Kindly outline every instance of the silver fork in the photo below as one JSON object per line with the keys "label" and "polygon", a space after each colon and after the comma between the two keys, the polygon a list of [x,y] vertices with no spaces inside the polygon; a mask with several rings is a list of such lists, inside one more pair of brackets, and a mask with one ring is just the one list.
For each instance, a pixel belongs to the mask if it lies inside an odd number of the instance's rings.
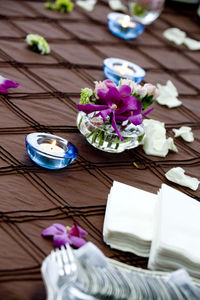
{"label": "silver fork", "polygon": [[62,245],[60,249],[56,249],[54,253],[55,257],[55,261],[57,264],[58,269],[58,273],[59,277],[58,276],[57,284],[59,288],[64,284],[68,282],[75,281],[77,277],[78,270],[76,260],[75,262],[75,257],[69,244],[66,244],[66,248],[63,246]]}

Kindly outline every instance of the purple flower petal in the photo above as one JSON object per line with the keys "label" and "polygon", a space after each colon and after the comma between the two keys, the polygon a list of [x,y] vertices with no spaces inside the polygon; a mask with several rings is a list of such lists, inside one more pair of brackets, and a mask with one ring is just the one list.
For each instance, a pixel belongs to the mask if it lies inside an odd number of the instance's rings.
{"label": "purple flower petal", "polygon": [[115,112],[113,112],[112,121],[111,123],[118,136],[121,140],[122,142],[123,140],[123,138],[119,132],[119,130],[118,130],[115,118]]}
{"label": "purple flower petal", "polygon": [[17,83],[11,80],[7,79],[6,79],[3,85],[4,85],[5,88],[17,88],[19,85],[19,83]]}
{"label": "purple flower petal", "polygon": [[48,236],[61,235],[65,233],[66,233],[66,227],[61,224],[57,223],[55,223],[53,224],[47,228],[42,231],[41,234],[43,236]]}
{"label": "purple flower petal", "polygon": [[130,96],[131,91],[131,87],[127,85],[121,85],[119,88],[119,90],[121,98],[125,97]]}
{"label": "purple flower petal", "polygon": [[80,237],[74,236],[71,235],[70,238],[70,244],[78,248],[79,248],[87,243],[84,239]]}
{"label": "purple flower petal", "polygon": [[113,110],[109,108],[104,110],[103,110],[96,114],[95,117],[101,116],[102,117],[104,122],[106,122],[106,118],[112,111]]}
{"label": "purple flower petal", "polygon": [[135,125],[139,125],[142,124],[142,114],[137,114],[139,115],[134,115],[130,117],[129,118],[129,119],[131,122],[132,123]]}
{"label": "purple flower petal", "polygon": [[100,111],[108,108],[107,105],[103,105],[87,104],[78,104],[77,107],[79,111],[82,111],[86,113],[87,114],[88,114],[95,111]]}
{"label": "purple flower petal", "polygon": [[128,120],[135,125],[140,125],[142,122],[142,114],[138,114],[136,115],[129,115],[131,116],[124,115],[120,115],[116,116],[116,121],[122,122]]}
{"label": "purple flower petal", "polygon": [[5,88],[0,84],[0,92],[3,94],[8,94],[8,90]]}
{"label": "purple flower petal", "polygon": [[142,114],[142,116],[145,116],[151,112],[154,108],[155,107],[153,107],[149,109]]}
{"label": "purple flower petal", "polygon": [[129,96],[128,98],[127,96],[127,100],[124,100],[122,105],[120,105],[120,107],[116,110],[116,114],[121,114],[127,111],[134,110],[136,110],[138,107],[138,99],[133,96]]}
{"label": "purple flower petal", "polygon": [[79,226],[74,222],[74,224],[70,230],[70,235],[80,237],[84,237],[88,235],[88,232],[84,230],[84,229]]}
{"label": "purple flower petal", "polygon": [[54,247],[59,247],[63,245],[65,246],[68,242],[70,245],[72,244],[70,238],[71,237],[67,234],[62,234],[64,235],[55,235],[53,238]]}
{"label": "purple flower petal", "polygon": [[0,75],[0,93],[5,94],[9,93],[8,92],[8,89],[11,88],[15,88],[19,86],[19,84],[15,82]]}
{"label": "purple flower petal", "polygon": [[111,80],[107,79],[103,81],[108,88],[113,87],[117,88],[115,87],[117,87],[116,84]]}
{"label": "purple flower petal", "polygon": [[86,242],[83,238],[88,234],[85,230],[80,227],[75,223],[69,231],[69,233],[67,230],[65,226],[61,224],[57,223],[56,223],[54,224],[53,224],[44,230],[42,231],[41,235],[44,236],[53,236],[53,240],[54,244],[55,247],[59,247],[68,243],[71,245],[73,245],[76,247],[80,247],[86,243]]}
{"label": "purple flower petal", "polygon": [[117,88],[113,87],[111,87],[108,91],[106,95],[106,96],[105,100],[108,105],[111,106],[113,105],[111,104],[116,104],[118,107],[120,100],[120,94]]}

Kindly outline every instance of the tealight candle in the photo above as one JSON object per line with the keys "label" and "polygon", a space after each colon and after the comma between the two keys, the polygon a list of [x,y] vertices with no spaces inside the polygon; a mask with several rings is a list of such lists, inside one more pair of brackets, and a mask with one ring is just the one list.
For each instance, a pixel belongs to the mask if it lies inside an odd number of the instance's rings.
{"label": "tealight candle", "polygon": [[141,67],[131,62],[122,59],[116,58],[108,58],[104,60],[104,71],[106,78],[113,80],[116,84],[118,84],[120,79],[122,78],[131,80],[137,82],[135,83],[140,83],[143,79],[146,73],[145,72]]}
{"label": "tealight candle", "polygon": [[136,27],[136,23],[131,20],[130,16],[126,15],[123,17],[121,17],[117,19],[117,22],[123,29],[132,28]]}
{"label": "tealight candle", "polygon": [[31,159],[37,164],[45,168],[52,169],[58,169],[63,168],[68,165],[72,163],[78,154],[78,150],[73,144],[66,140],[58,136],[53,135],[45,133],[32,133],[26,136],[26,144],[27,152]]}
{"label": "tealight candle", "polygon": [[144,26],[141,24],[132,20],[130,17],[130,16],[124,14],[118,13],[109,13],[108,16],[108,26],[111,32],[115,35],[121,38],[126,39],[133,39],[140,35],[144,30]]}

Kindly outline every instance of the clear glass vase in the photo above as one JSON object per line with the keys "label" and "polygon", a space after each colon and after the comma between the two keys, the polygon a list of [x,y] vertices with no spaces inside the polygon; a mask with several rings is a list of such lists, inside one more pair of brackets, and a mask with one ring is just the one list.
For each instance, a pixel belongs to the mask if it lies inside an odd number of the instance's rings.
{"label": "clear glass vase", "polygon": [[134,20],[144,25],[148,25],[150,24],[158,18],[162,11],[164,4],[165,0],[129,0],[129,7],[130,13],[133,19]]}
{"label": "clear glass vase", "polygon": [[141,144],[145,133],[144,128],[142,124],[136,126],[126,121],[121,124],[117,125],[119,131],[123,138],[123,142],[117,135],[109,121],[106,123],[102,123],[101,118],[102,117],[96,118],[94,116],[97,112],[89,114],[85,114],[84,112],[79,112],[77,118],[77,126],[80,131],[91,145],[98,149],[106,152],[117,153],[123,152],[125,150],[134,148]]}

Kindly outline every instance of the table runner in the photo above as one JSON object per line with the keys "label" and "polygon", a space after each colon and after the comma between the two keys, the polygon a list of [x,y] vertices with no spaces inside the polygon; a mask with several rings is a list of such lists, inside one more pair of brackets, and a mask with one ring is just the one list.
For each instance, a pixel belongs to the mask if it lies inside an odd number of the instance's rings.
{"label": "table runner", "polygon": [[[171,167],[182,166],[190,175],[199,178],[199,141],[200,114],[199,66],[200,56],[199,51],[192,51],[183,46],[177,46],[168,41],[162,36],[162,32],[169,27],[178,27],[187,32],[188,36],[200,40],[199,26],[193,10],[177,10],[166,6],[159,19],[149,26],[141,36],[132,41],[121,40],[111,34],[106,25],[107,15],[110,11],[106,1],[99,0],[93,12],[89,13],[77,7],[69,15],[45,9],[42,1],[8,1],[0,1],[0,74],[20,83],[20,87],[12,91],[7,95],[0,95],[1,116],[0,121],[0,188],[1,192],[0,211],[0,299],[38,299],[45,299],[45,292],[40,273],[41,262],[53,247],[52,241],[43,238],[39,235],[43,229],[56,222],[71,226],[74,220],[89,233],[87,240],[93,242],[110,258],[138,267],[146,268],[148,260],[129,253],[112,250],[102,241],[102,230],[107,196],[114,180],[135,186],[155,194],[163,182],[175,187],[199,201],[199,189],[195,192],[168,182],[164,175]],[[145,155],[141,147],[118,154],[111,154],[99,151],[88,144],[76,127],[77,105],[81,88],[88,87],[94,88],[94,80],[104,80],[103,61],[107,57],[119,57],[133,62],[145,69],[147,73],[144,82],[165,84],[170,78],[176,86],[183,105],[172,110],[155,104],[155,108],[150,117],[165,122],[168,136],[173,136],[172,128],[182,126],[191,126],[194,133],[195,141],[189,144],[180,139],[175,139],[179,153],[168,153],[167,158],[159,158]],[[76,145],[79,151],[79,155],[75,162],[67,168],[57,171],[43,169],[33,163],[27,155],[25,147],[25,136],[32,132],[48,132],[64,137]],[[42,56],[29,50],[24,41],[27,33],[38,33],[46,38],[52,50],[50,55]]]}

